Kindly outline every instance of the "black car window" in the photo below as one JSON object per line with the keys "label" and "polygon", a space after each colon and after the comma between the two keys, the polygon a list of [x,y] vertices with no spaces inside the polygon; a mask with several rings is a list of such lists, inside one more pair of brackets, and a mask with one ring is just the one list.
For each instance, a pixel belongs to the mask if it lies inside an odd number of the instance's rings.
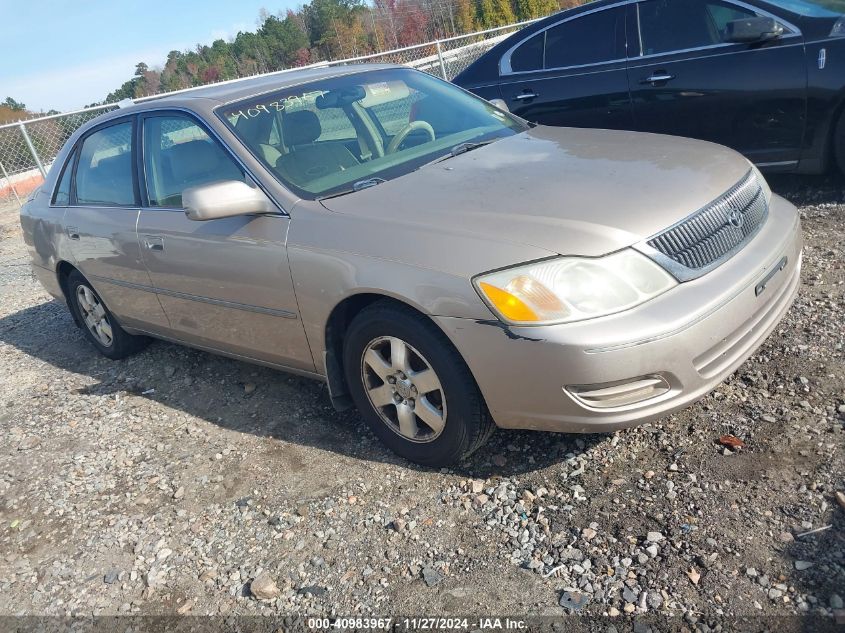
{"label": "black car window", "polygon": [[[147,117],[144,121],[144,164],[148,197],[150,206],[181,208],[183,191],[188,188],[225,180],[236,180],[245,181],[244,173],[231,157],[190,117],[179,115]],[[268,146],[264,151],[280,154],[279,150]]]}
{"label": "black car window", "polygon": [[53,199],[52,204],[58,206],[67,206],[70,202],[70,186],[73,161],[76,153],[72,151],[65,164],[57,187]]}
{"label": "black car window", "polygon": [[543,57],[545,42],[545,30],[539,34],[529,39],[512,52],[510,61],[512,71],[519,72],[539,70],[543,68]]}
{"label": "black car window", "polygon": [[648,0],[638,4],[639,28],[642,50],[642,54],[649,55],[716,45],[722,43],[724,28],[729,20],[754,16],[752,11],[745,12],[735,5],[707,0]]}
{"label": "black car window", "polygon": [[745,19],[757,16],[753,11],[734,5],[707,3],[707,9],[710,18],[713,22],[719,35],[720,41],[726,41],[727,25],[730,21]]}
{"label": "black car window", "polygon": [[599,11],[565,22],[546,31],[545,46],[545,69],[551,69],[607,62],[622,57],[620,39],[624,37],[624,19],[625,11],[623,6],[611,9]]}
{"label": "black car window", "polygon": [[85,139],[82,145],[75,177],[76,200],[79,205],[131,206],[136,204],[132,162],[133,124],[130,120],[96,131]]}

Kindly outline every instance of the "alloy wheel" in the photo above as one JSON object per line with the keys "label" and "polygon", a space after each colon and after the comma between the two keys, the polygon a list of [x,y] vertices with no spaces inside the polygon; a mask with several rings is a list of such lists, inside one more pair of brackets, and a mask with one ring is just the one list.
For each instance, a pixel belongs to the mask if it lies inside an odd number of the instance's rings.
{"label": "alloy wheel", "polygon": [[361,367],[363,383],[370,402],[381,418],[389,428],[407,440],[420,443],[431,442],[439,436],[445,427],[447,410],[445,396],[439,377],[424,356],[404,341],[396,337],[379,337],[368,344],[363,352]]}
{"label": "alloy wheel", "polygon": [[105,347],[110,347],[113,342],[113,333],[104,306],[94,292],[88,287],[82,284],[77,287],[76,294],[77,302],[81,312],[81,315],[87,327],[96,340]]}

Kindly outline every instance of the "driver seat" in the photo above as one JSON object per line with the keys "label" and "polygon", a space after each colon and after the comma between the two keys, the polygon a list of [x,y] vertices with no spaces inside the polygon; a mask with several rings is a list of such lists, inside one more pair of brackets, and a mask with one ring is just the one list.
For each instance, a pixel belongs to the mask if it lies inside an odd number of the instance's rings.
{"label": "driver seat", "polygon": [[302,110],[284,114],[282,130],[289,152],[279,157],[276,163],[276,168],[279,173],[294,183],[302,185],[325,176],[342,171],[360,164],[358,160],[341,141],[330,141],[316,142],[323,132],[317,114],[309,110]]}

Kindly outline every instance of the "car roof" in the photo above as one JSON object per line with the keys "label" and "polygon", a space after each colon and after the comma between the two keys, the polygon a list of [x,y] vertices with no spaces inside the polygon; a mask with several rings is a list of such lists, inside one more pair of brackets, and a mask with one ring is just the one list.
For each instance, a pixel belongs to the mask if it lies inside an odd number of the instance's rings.
{"label": "car roof", "polygon": [[303,69],[288,69],[254,77],[230,80],[210,85],[191,88],[167,95],[151,97],[110,112],[99,120],[104,120],[109,115],[120,116],[136,112],[142,112],[151,108],[160,109],[169,105],[178,106],[190,106],[192,102],[210,101],[217,102],[210,106],[215,107],[220,104],[235,102],[246,98],[307,83],[318,80],[378,70],[401,68],[408,67],[394,64],[352,64],[348,65],[328,66]]}

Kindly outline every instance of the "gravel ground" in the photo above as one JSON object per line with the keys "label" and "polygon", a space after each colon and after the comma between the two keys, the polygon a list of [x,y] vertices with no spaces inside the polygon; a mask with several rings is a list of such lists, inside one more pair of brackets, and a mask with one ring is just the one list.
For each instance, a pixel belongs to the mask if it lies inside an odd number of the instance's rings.
{"label": "gravel ground", "polygon": [[[98,356],[82,337],[63,306],[51,301],[30,274],[14,207],[0,214],[0,614],[476,614],[657,613],[704,624],[724,616],[815,614],[831,617],[845,599],[845,508],[838,506],[834,492],[845,489],[845,351],[845,184],[840,179],[772,178],[775,189],[801,206],[806,242],[802,290],[794,308],[758,353],[716,391],[688,410],[642,427],[610,435],[578,436],[498,431],[483,452],[451,471],[421,469],[386,452],[353,414],[336,415],[321,384],[160,342],[130,360],[115,363]],[[715,442],[726,433],[742,438],[745,447],[732,453]]]}

